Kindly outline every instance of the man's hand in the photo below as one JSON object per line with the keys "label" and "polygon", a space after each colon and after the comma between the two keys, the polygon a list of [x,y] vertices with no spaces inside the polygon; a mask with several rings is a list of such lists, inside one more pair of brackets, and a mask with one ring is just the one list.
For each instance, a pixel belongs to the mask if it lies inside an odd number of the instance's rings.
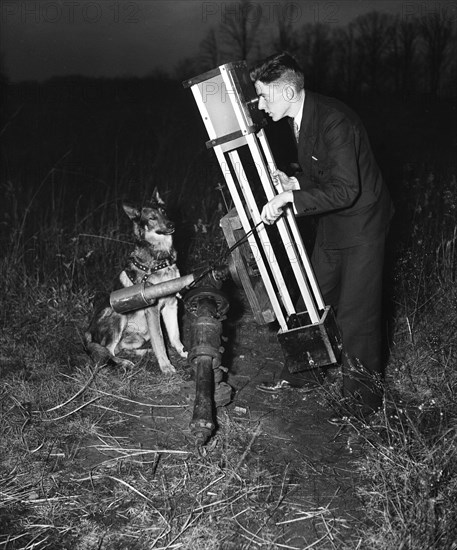
{"label": "man's hand", "polygon": [[263,207],[261,214],[261,218],[264,223],[268,224],[272,224],[282,215],[284,206],[293,201],[293,196],[292,191],[285,191],[280,193],[273,198]]}
{"label": "man's hand", "polygon": [[275,186],[282,185],[282,190],[286,191],[293,190],[298,190],[300,187],[298,181],[295,177],[289,177],[283,172],[279,170],[275,170],[275,171],[271,173],[272,179]]}

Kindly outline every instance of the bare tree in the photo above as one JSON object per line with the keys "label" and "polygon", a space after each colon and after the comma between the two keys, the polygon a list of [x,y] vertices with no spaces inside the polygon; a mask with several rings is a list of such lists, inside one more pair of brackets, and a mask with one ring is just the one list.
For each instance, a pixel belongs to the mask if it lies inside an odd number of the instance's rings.
{"label": "bare tree", "polygon": [[277,36],[273,43],[275,51],[286,51],[292,55],[296,54],[298,47],[298,42],[296,34],[293,28],[292,22],[286,11],[287,10],[277,10],[276,16],[277,26]]}
{"label": "bare tree", "polygon": [[330,28],[327,24],[317,23],[315,24],[306,24],[302,29],[300,33],[302,37],[299,50],[299,57],[305,76],[305,81],[310,88],[322,91],[327,89],[329,82],[329,78],[333,71],[333,47],[331,37]]}
{"label": "bare tree", "polygon": [[351,96],[358,94],[361,89],[361,65],[359,62],[359,54],[357,46],[355,27],[352,22],[345,28],[338,28],[334,30],[333,35],[335,58],[334,85],[335,88]]}
{"label": "bare tree", "polygon": [[258,32],[262,19],[262,14],[261,5],[247,0],[243,0],[232,4],[226,3],[222,22],[220,26],[220,35],[230,55],[242,60],[247,60],[255,48],[258,37]]}
{"label": "bare tree", "polygon": [[209,70],[222,64],[223,62],[223,58],[215,28],[211,28],[205,37],[201,42],[199,46],[198,63],[202,71]]}
{"label": "bare tree", "polygon": [[413,91],[415,73],[414,68],[417,55],[418,35],[418,19],[414,19],[404,20],[397,16],[391,27],[390,32],[392,48],[391,64],[392,66],[395,92],[405,98]]}
{"label": "bare tree", "polygon": [[420,26],[421,35],[423,43],[426,64],[428,71],[428,88],[431,98],[435,99],[438,95],[444,71],[449,60],[448,55],[450,48],[453,30],[451,18],[444,12],[436,12],[432,14],[428,14],[421,19]]}
{"label": "bare tree", "polygon": [[390,37],[389,30],[392,24],[392,16],[387,14],[374,11],[357,17],[354,22],[354,28],[357,35],[357,43],[360,62],[363,64],[366,85],[371,92],[379,90],[380,86],[384,62],[390,47]]}

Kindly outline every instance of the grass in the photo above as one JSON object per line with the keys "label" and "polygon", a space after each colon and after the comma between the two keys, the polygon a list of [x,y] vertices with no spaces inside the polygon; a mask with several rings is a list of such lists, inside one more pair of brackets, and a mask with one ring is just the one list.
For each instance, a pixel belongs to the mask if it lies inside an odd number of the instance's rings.
{"label": "grass", "polygon": [[[88,365],[64,375],[57,365],[45,372],[40,368],[40,378],[8,375],[2,391],[2,440],[9,444],[2,447],[1,485],[2,501],[0,508],[2,543],[8,548],[204,548],[247,548],[252,544],[266,548],[294,548],[281,542],[282,529],[292,508],[291,498],[294,488],[287,479],[287,472],[273,472],[245,460],[261,429],[222,414],[220,432],[209,448],[199,454],[178,432],[171,448],[161,448],[151,444],[132,449],[130,436],[131,420],[138,420],[155,406],[172,414],[179,406],[152,403],[148,396],[171,396],[178,386],[178,380],[151,384],[149,375],[144,369],[122,378],[101,368],[96,374]],[[303,520],[324,517],[328,511],[299,509],[294,505],[293,513]]]}
{"label": "grass", "polygon": [[373,531],[367,542],[367,548],[386,550],[392,548],[411,549],[415,548],[456,549],[457,529],[457,430],[456,313],[457,287],[455,283],[440,287],[416,321],[413,330],[404,315],[399,322],[395,345],[389,366],[388,397],[381,425],[367,435],[370,445],[366,460],[360,465],[364,483],[359,493],[366,504],[367,516],[373,523]]}
{"label": "grass", "polygon": [[[72,262],[63,276],[50,262],[51,274],[47,284],[41,283],[39,275],[19,276],[24,259],[14,263],[3,263],[7,292],[2,295],[1,371],[0,448],[0,546],[10,549],[55,548],[61,549],[126,548],[132,549],[189,548],[294,548],[285,537],[291,516],[300,522],[331,522],[329,510],[303,508],[294,499],[295,486],[282,466],[269,467],[247,459],[261,429],[259,423],[220,414],[218,434],[203,452],[198,452],[186,427],[189,421],[189,402],[182,398],[182,376],[166,378],[155,372],[153,377],[146,361],[141,361],[133,371],[124,373],[94,366],[82,352],[81,334],[90,313],[91,285],[78,285],[68,274],[77,261]],[[69,240],[68,250],[58,238],[54,242],[59,254],[68,257],[74,248]],[[146,424],[145,431],[133,436],[140,422]],[[79,280],[86,280],[74,269],[73,276]],[[169,422],[180,427],[170,433]]]}
{"label": "grass", "polygon": [[[413,344],[409,330],[407,340],[399,338],[390,363],[389,390],[384,412],[377,425],[362,434],[368,444],[366,458],[359,464],[363,482],[359,493],[366,506],[367,519],[372,522],[371,533],[365,540],[365,548],[384,550],[392,548],[412,549],[416,548],[453,549],[457,538],[457,376],[455,370],[455,319],[442,333],[446,343],[440,348],[431,345],[427,338],[431,328],[438,328],[435,317],[425,314],[422,326],[417,326],[414,335],[417,341]],[[446,307],[456,299],[456,289],[452,287],[438,304],[436,313],[446,314]]]}
{"label": "grass", "polygon": [[377,550],[399,549],[404,550],[420,549],[452,550],[457,548],[457,349],[457,290],[455,242],[456,207],[455,176],[443,182],[444,192],[430,191],[430,174],[424,186],[417,180],[413,182],[415,200],[411,237],[399,254],[396,267],[394,290],[396,312],[393,324],[390,358],[387,373],[387,393],[384,411],[375,425],[360,432],[359,437],[365,444],[367,452],[359,467],[362,482],[358,492],[364,504],[370,528],[361,534],[362,548]]}
{"label": "grass", "polygon": [[[9,232],[0,266],[3,293],[0,298],[0,363],[1,375],[0,401],[0,547],[7,549],[201,549],[296,548],[288,529],[301,523],[314,525],[316,537],[306,548],[384,550],[455,550],[457,537],[457,356],[456,206],[455,179],[426,175],[406,181],[411,207],[401,247],[397,251],[392,291],[395,301],[391,333],[385,409],[372,427],[355,427],[355,438],[364,451],[358,463],[358,493],[366,512],[366,522],[352,524],[350,538],[329,508],[311,508],[296,497],[298,485],[288,466],[253,458],[252,451],[262,430],[262,423],[220,412],[218,433],[204,450],[196,450],[188,429],[170,430],[170,425],[186,426],[190,402],[182,395],[183,374],[165,380],[142,360],[131,372],[117,372],[91,364],[82,351],[81,334],[87,324],[93,297],[106,283],[106,266],[119,267],[130,237],[123,223],[97,226],[92,219],[78,220],[73,230],[50,223],[25,228],[27,219],[16,219]],[[196,236],[192,246],[194,263],[205,263],[225,250],[220,236],[212,230]],[[111,219],[112,201],[99,219]]]}

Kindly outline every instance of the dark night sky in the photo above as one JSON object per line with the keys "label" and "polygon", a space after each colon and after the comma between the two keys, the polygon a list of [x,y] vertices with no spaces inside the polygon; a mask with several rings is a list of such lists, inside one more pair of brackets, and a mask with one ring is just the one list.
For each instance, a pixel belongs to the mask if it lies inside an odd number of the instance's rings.
{"label": "dark night sky", "polygon": [[[197,55],[199,43],[211,27],[217,28],[226,13],[237,9],[241,3],[232,1],[154,0],[1,0],[1,46],[3,67],[11,81],[42,80],[55,75],[76,74],[91,76],[143,76],[157,69],[172,70],[181,59]],[[418,0],[372,0],[312,1],[261,0],[252,2],[258,15],[264,20],[263,44],[274,38],[277,9],[284,10],[297,28],[304,24],[320,21],[334,25],[345,24],[360,14],[375,10],[400,14],[404,16],[419,15],[448,7],[456,2],[441,2]],[[266,45],[263,52],[272,53]]]}

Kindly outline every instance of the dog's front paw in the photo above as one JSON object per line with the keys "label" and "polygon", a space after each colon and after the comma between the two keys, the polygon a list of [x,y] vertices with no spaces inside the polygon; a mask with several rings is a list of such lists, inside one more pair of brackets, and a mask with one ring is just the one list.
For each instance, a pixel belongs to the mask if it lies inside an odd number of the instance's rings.
{"label": "dog's front paw", "polygon": [[176,373],[176,370],[174,366],[170,363],[166,363],[164,364],[160,364],[159,366],[162,373],[169,375]]}

